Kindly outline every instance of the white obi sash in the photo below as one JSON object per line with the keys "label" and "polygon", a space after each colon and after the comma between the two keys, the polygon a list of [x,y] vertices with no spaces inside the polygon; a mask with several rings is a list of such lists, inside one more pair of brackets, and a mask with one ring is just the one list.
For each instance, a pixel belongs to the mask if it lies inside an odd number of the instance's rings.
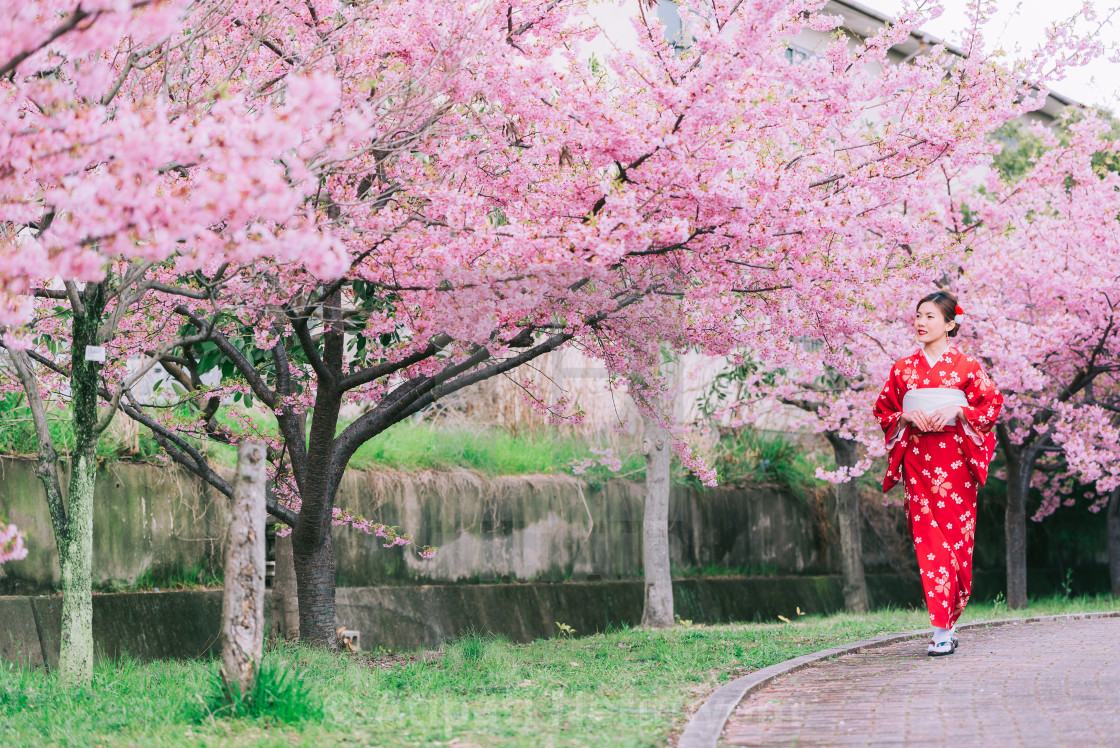
{"label": "white obi sash", "polygon": [[[967,407],[969,403],[963,391],[956,388],[919,388],[907,392],[904,397],[903,404],[903,411],[907,412],[920,409],[927,414],[944,407],[951,406]],[[946,426],[955,425],[956,417],[947,420]]]}
{"label": "white obi sash", "polygon": [[[954,388],[920,388],[906,392],[903,401],[903,413],[919,409],[927,413],[948,406],[968,406],[967,398],[962,390]],[[885,447],[889,450],[893,449],[902,437],[906,429],[899,420]],[[983,437],[972,428],[966,420],[962,420],[963,431],[977,444],[982,444]],[[956,424],[956,417],[947,421],[946,426],[952,426]]]}

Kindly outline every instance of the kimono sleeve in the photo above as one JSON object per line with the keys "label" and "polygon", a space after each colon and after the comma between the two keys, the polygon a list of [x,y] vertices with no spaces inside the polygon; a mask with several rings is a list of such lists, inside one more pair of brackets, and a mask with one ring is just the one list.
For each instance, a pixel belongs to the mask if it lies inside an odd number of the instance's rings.
{"label": "kimono sleeve", "polygon": [[906,444],[905,438],[908,427],[901,422],[901,416],[903,412],[903,399],[905,390],[900,370],[896,364],[875,403],[873,411],[884,432],[888,459],[887,473],[884,479],[884,491],[887,491],[900,480],[902,463]]}
{"label": "kimono sleeve", "polygon": [[993,432],[1003,404],[1003,397],[993,381],[983,372],[978,363],[970,359],[968,371],[963,389],[968,405],[962,407],[962,414],[957,420],[958,435],[961,452],[965,459],[969,470],[980,486],[985,483],[996,445],[996,438]]}
{"label": "kimono sleeve", "polygon": [[970,361],[971,365],[963,390],[969,405],[962,407],[962,417],[965,433],[976,444],[982,444],[995,426],[1003,403],[1003,396],[994,383],[975,361]]}

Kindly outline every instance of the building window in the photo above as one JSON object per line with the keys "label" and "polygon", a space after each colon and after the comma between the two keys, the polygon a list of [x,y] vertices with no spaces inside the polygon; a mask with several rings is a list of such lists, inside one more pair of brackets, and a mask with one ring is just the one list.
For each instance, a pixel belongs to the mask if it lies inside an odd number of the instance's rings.
{"label": "building window", "polygon": [[787,44],[784,53],[786,60],[792,64],[797,64],[803,62],[812,56],[812,52],[804,48],[791,44]]}

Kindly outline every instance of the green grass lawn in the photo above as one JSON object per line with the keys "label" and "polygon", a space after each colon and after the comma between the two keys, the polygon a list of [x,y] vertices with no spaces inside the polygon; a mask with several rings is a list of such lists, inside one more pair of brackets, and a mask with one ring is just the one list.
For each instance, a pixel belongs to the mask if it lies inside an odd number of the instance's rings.
{"label": "green grass lawn", "polygon": [[[265,719],[217,719],[200,716],[214,666],[207,662],[101,663],[90,689],[61,690],[47,673],[0,665],[0,745],[240,745],[287,746],[291,745],[662,746],[682,729],[687,717],[712,690],[732,678],[799,655],[876,635],[929,628],[926,611],[887,609],[867,615],[805,616],[789,623],[677,627],[667,631],[618,630],[599,635],[512,645],[496,639],[469,637],[445,644],[439,655],[427,660],[404,656],[338,655],[292,646],[273,647],[266,656],[272,662],[295,666],[322,707],[320,717],[287,725]],[[1000,605],[970,605],[962,622],[1010,617],[1117,609],[1120,601],[1106,597],[1035,600],[1029,608],[1010,612]]]}
{"label": "green grass lawn", "polygon": [[[358,448],[348,466],[357,470],[400,470],[405,471],[467,469],[489,476],[573,472],[573,464],[594,457],[588,447],[601,445],[552,427],[515,434],[498,427],[461,424],[440,424],[410,419],[397,424]],[[747,429],[725,435],[707,457],[718,472],[720,484],[775,486],[802,497],[816,481],[813,477],[816,464],[798,445],[779,435],[766,435]],[[0,455],[30,457],[38,452],[30,411],[17,393],[0,397],[0,411],[7,414],[0,426]],[[98,457],[104,463],[119,460],[149,462],[160,459],[161,450],[144,428],[133,445],[108,432],[98,443]],[[619,450],[621,469],[615,473],[596,463],[580,475],[595,484],[618,477],[643,482],[646,464],[636,442]],[[217,418],[226,427],[238,432],[245,430],[232,413],[240,410],[240,418],[250,418],[264,434],[276,434],[275,420],[267,413],[224,405]],[[58,406],[50,411],[50,427],[58,450],[66,456],[74,443],[67,409]],[[191,442],[208,454],[216,465],[232,468],[236,462],[236,448],[222,443],[192,438]],[[698,480],[674,460],[673,482],[698,487]],[[340,423],[340,431],[349,423]]]}

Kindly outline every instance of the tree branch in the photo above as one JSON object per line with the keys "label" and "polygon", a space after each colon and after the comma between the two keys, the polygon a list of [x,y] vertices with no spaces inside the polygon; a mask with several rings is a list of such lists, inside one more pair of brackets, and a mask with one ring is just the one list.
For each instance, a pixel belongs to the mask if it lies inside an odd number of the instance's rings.
{"label": "tree branch", "polygon": [[441,334],[431,338],[428,346],[422,350],[414,353],[398,361],[386,362],[352,372],[342,378],[338,388],[344,392],[404,369],[434,355],[451,343],[452,339],[449,335]]}
{"label": "tree branch", "polygon": [[[219,349],[238,369],[246,379],[258,398],[271,409],[276,410],[276,395],[267,385],[251,362],[220,332],[215,328],[211,328],[209,338]],[[183,304],[175,307],[175,312],[189,320],[198,330],[203,330],[208,325]]]}
{"label": "tree branch", "polygon": [[4,346],[7,350],[23,388],[30,408],[39,449],[37,475],[44,484],[50,515],[56,538],[61,543],[68,531],[68,516],[62,501],[62,494],[58,472],[58,454],[53,444],[37,379],[28,359],[27,351],[14,349]]}

